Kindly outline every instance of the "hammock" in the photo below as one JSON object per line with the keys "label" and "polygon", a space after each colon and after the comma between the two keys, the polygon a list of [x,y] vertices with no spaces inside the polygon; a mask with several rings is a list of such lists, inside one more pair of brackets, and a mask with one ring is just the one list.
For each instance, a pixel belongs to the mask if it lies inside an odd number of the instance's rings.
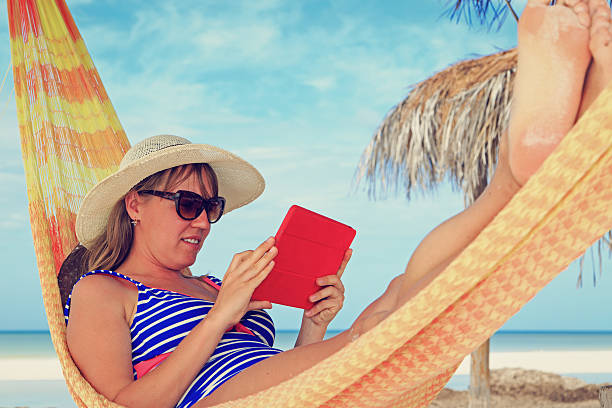
{"label": "hammock", "polygon": [[[219,405],[223,407],[375,407],[379,406],[424,407],[432,401],[466,355],[488,338],[554,277],[612,227],[612,188],[612,88],[607,88],[533,178],[463,253],[428,286],[390,317],[337,353],[284,383],[245,398]],[[69,389],[79,407],[119,407],[94,390],[83,378],[68,353],[57,275],[63,260],[77,243],[74,231],[75,214],[82,198],[89,188],[114,169],[128,147],[128,142],[64,0],[8,0],[9,20],[17,106],[33,236],[45,307],[52,339]]]}

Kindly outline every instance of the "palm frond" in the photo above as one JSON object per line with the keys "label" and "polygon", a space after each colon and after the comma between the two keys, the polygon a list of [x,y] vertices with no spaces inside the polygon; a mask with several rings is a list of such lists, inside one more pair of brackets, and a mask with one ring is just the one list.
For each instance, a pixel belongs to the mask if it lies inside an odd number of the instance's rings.
{"label": "palm frond", "polygon": [[[442,15],[448,16],[452,20],[458,22],[464,22],[471,26],[478,25],[486,27],[489,30],[499,30],[510,13],[518,22],[518,16],[512,5],[512,0],[446,0],[446,7]],[[551,0],[549,4],[555,4],[557,0]],[[608,1],[612,6],[612,0]]]}
{"label": "palm frond", "polygon": [[511,5],[512,0],[446,0],[446,8],[442,15],[448,16],[453,21],[466,23],[471,26],[478,25],[486,27],[489,30],[499,30],[503,24],[508,15],[512,13],[516,17]]}
{"label": "palm frond", "polygon": [[[595,287],[602,274],[603,268],[603,252],[607,249],[609,258],[612,258],[612,230],[607,233],[589,249],[590,253],[592,274],[592,281],[593,287]],[[579,273],[576,284],[577,289],[583,287],[584,271],[584,262],[586,258],[586,253],[580,258],[579,267]],[[597,257],[595,256],[595,252],[597,252]]]}

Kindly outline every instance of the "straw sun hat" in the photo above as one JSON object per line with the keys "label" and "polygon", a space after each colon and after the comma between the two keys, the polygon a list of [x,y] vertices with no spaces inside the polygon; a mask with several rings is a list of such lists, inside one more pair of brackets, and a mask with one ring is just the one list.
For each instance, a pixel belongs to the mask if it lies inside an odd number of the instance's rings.
{"label": "straw sun hat", "polygon": [[105,230],[109,215],[115,203],[140,181],[157,172],[181,165],[196,163],[209,163],[218,178],[219,195],[226,198],[225,213],[247,204],[257,198],[264,190],[265,182],[260,173],[250,164],[232,153],[216,147],[204,144],[193,144],[185,138],[169,135],[159,135],[145,139],[129,149],[122,160],[117,171],[101,181],[90,190],[83,200],[76,219],[76,234],[81,244],[87,247]]}

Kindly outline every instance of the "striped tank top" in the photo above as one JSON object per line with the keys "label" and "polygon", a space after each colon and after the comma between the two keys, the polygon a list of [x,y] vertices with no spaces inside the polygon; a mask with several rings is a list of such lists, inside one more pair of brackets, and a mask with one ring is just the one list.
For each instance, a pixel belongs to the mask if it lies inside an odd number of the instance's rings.
{"label": "striped tank top", "polygon": [[[121,278],[133,283],[138,288],[138,297],[135,315],[130,326],[132,346],[132,361],[135,379],[140,378],[161,363],[178,345],[181,341],[209,312],[214,303],[206,300],[195,298],[172,291],[149,287],[129,277],[113,271],[97,270],[83,275],[80,279],[93,274],[103,274]],[[275,334],[272,318],[264,310],[254,310],[246,313],[238,324],[225,333],[211,356],[178,402],[176,407],[185,408],[191,406],[211,393],[226,381],[246,368],[283,351],[272,347]],[[222,281],[211,276],[202,278],[218,289]],[[67,324],[70,311],[71,297],[69,297],[63,313]]]}

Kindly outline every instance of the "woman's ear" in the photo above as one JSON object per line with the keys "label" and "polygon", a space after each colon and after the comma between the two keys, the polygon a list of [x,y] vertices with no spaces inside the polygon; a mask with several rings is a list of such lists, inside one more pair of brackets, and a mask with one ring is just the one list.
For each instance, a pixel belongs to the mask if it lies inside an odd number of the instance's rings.
{"label": "woman's ear", "polygon": [[139,221],[142,217],[141,210],[141,205],[143,201],[141,197],[137,192],[132,190],[125,195],[124,201],[126,210],[131,220],[135,220]]}

